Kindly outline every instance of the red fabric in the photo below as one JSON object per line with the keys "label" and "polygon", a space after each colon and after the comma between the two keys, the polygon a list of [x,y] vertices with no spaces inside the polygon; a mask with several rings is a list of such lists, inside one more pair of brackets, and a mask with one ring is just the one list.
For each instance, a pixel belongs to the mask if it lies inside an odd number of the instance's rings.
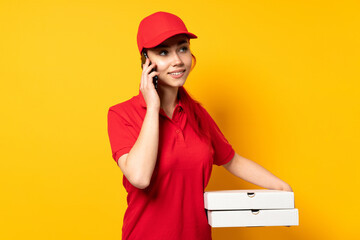
{"label": "red fabric", "polygon": [[[186,122],[186,114],[182,108],[180,99],[171,119],[160,109],[159,132],[159,146],[157,163],[149,186],[144,189],[137,189],[123,176],[123,184],[128,193],[127,199],[128,207],[125,213],[123,224],[123,240],[156,240],[185,240],[211,240],[211,228],[208,224],[204,206],[204,200],[203,196],[204,190],[208,183],[211,173],[213,164],[222,165],[230,161],[235,153],[232,147],[227,141],[210,115],[206,116],[209,123],[212,139],[211,145],[200,139]],[[124,154],[129,152],[138,137],[146,111],[146,104],[140,91],[139,94],[129,100],[111,107],[108,113],[108,130],[113,157],[116,162]]]}
{"label": "red fabric", "polygon": [[195,34],[188,32],[188,31],[183,21],[177,16],[173,14],[166,12],[156,12],[144,18],[140,23],[138,30],[137,37],[137,41],[138,47],[140,54],[144,48],[152,48],[158,45],[167,39],[178,34],[186,34],[190,38],[198,38]]}

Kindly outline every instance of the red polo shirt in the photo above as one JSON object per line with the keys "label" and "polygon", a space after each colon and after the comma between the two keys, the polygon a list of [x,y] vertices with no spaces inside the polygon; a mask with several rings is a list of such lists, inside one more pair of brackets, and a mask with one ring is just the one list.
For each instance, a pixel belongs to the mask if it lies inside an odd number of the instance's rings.
{"label": "red polo shirt", "polygon": [[[149,186],[144,189],[135,188],[123,175],[123,184],[128,193],[127,199],[128,207],[124,216],[122,235],[124,240],[170,240],[211,240],[211,228],[208,224],[204,206],[204,200],[203,196],[204,190],[208,183],[211,173],[213,164],[222,165],[230,161],[235,153],[232,147],[225,138],[211,116],[207,114],[206,121],[210,123],[211,139],[211,144],[207,143],[200,139],[187,122],[187,114],[182,107],[180,98],[171,118],[166,115],[164,111],[160,108],[159,129],[159,145],[157,162]],[[108,114],[108,131],[113,157],[116,162],[124,154],[128,153],[136,141],[140,131],[146,112],[146,104],[140,91],[137,96],[117,105],[110,107]]]}

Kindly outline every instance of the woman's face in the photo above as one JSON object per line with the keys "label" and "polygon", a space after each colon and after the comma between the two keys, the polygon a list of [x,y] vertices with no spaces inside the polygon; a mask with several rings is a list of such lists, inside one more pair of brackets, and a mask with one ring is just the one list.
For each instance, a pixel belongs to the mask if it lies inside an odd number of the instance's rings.
{"label": "woman's face", "polygon": [[156,47],[152,48],[147,51],[149,59],[154,63],[156,63],[156,71],[159,72],[159,79],[158,83],[160,88],[167,87],[178,87],[183,86],[185,82],[190,71],[192,63],[192,57],[189,46],[189,41],[186,35],[180,34],[182,35],[176,35],[166,40]]}

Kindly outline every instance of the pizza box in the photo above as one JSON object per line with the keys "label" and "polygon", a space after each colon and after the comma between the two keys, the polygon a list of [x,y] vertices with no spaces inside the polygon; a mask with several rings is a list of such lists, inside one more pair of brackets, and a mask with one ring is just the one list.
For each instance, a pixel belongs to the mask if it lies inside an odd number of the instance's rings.
{"label": "pizza box", "polygon": [[294,208],[294,193],[285,191],[275,190],[257,189],[255,190],[250,189],[246,190],[235,190],[213,191],[204,193],[204,201],[209,225],[213,227],[244,227],[277,226],[295,226],[299,225],[298,209]]}
{"label": "pizza box", "polygon": [[256,189],[257,190],[248,189],[246,190],[233,190],[211,191],[204,193],[204,200],[205,208],[209,210],[228,210],[253,209],[283,209],[294,208],[294,193],[292,192],[276,190]]}
{"label": "pizza box", "polygon": [[298,209],[275,209],[273,210],[267,209],[263,210],[239,210],[215,211],[207,210],[208,222],[210,226],[215,227],[249,227],[272,226],[295,226],[299,225],[298,214]]}

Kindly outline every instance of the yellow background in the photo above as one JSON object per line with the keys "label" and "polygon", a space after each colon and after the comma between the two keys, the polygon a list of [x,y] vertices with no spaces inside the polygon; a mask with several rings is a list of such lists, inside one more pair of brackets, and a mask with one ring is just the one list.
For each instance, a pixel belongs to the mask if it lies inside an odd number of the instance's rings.
{"label": "yellow background", "polygon": [[[360,118],[359,79],[360,49],[359,14],[360,6],[358,1],[195,1],[118,1],[113,0],[23,1],[0,0],[1,151],[0,174],[0,239],[120,239],[123,215],[126,208],[126,193],[122,185],[122,175],[112,158],[107,132],[107,111],[109,107],[138,94],[141,70],[136,41],[137,26],[142,18],[159,10],[172,12],[182,18],[190,31],[198,35],[198,39],[191,41],[191,48],[198,61],[185,86],[193,96],[207,108],[237,152],[241,155],[257,162],[291,185],[295,194],[295,207],[299,209],[300,227],[213,228],[213,239],[356,239],[359,220],[359,156]],[[207,190],[259,188],[233,176],[221,167],[215,167]]]}

